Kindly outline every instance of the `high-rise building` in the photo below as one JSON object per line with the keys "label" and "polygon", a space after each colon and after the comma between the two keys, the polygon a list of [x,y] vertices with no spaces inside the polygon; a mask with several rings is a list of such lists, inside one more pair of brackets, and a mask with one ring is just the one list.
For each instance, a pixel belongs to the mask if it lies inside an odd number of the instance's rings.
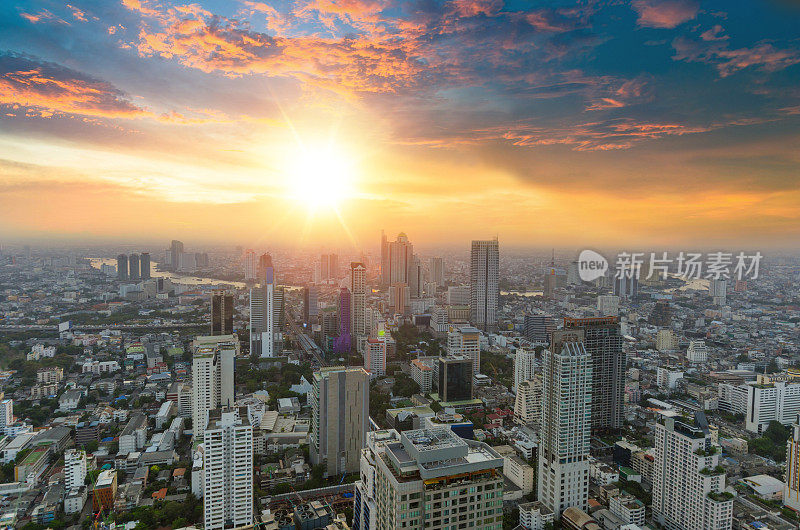
{"label": "high-rise building", "polygon": [[128,280],[128,257],[124,254],[119,254],[117,257],[117,280]]}
{"label": "high-rise building", "polygon": [[204,528],[208,530],[222,530],[226,528],[237,528],[252,524],[253,518],[253,428],[249,420],[247,407],[229,408],[212,411],[204,431],[203,450],[203,481]]}
{"label": "high-rise building", "polygon": [[410,296],[412,298],[418,298],[422,297],[425,280],[421,263],[417,255],[413,255],[409,265],[409,272],[408,272]]}
{"label": "high-rise building", "polygon": [[584,330],[584,345],[592,360],[593,373],[592,388],[592,428],[595,432],[622,428],[623,421],[624,389],[625,382],[626,356],[622,349],[622,338],[618,321],[615,317],[575,319],[568,318],[564,319],[564,330]]}
{"label": "high-rise building", "polygon": [[517,348],[514,360],[514,390],[516,390],[523,381],[533,381],[536,363],[536,354],[535,350],[528,350],[521,348]]}
{"label": "high-rise building", "polygon": [[517,386],[515,399],[514,412],[514,421],[519,424],[526,425],[533,423],[539,425],[541,418],[541,412],[542,390],[541,377],[537,375],[533,379],[523,381]]}
{"label": "high-rise building", "polygon": [[87,474],[87,461],[86,454],[83,450],[75,449],[67,449],[64,454],[65,491],[68,493],[74,488],[78,488],[84,485]]}
{"label": "high-rise building", "polygon": [[312,391],[309,396],[312,408],[312,422],[309,440],[311,461],[315,465],[323,463],[327,476],[338,476],[344,473],[358,472],[361,450],[365,445],[366,435],[369,428],[369,374],[362,368],[325,367],[313,374]]}
{"label": "high-rise building", "polygon": [[709,282],[709,292],[712,298],[713,304],[717,306],[723,306],[727,305],[727,280],[723,278],[718,279],[711,279]]}
{"label": "high-rise building", "polygon": [[379,431],[375,432],[361,463],[361,482],[357,484],[354,514],[354,528],[361,530],[394,528],[443,530],[453,528],[502,529],[503,509],[503,459],[495,450],[485,443],[460,438],[446,425],[401,432],[398,437],[397,431]]}
{"label": "high-rise building", "polygon": [[142,280],[146,280],[151,278],[151,269],[150,254],[144,251],[140,256],[140,276]]}
{"label": "high-rise building", "polygon": [[[420,387],[420,393],[427,394],[432,391],[434,380],[434,367],[432,366],[433,362],[425,362],[419,359],[413,359],[410,364],[411,377]],[[439,363],[437,359],[435,363]]]}
{"label": "high-rise building", "polygon": [[386,368],[387,346],[385,341],[377,337],[371,337],[366,340],[366,348],[364,354],[364,367],[369,373],[371,378],[380,377],[386,375]]}
{"label": "high-rise building", "polygon": [[435,283],[438,287],[442,287],[445,285],[444,274],[444,262],[443,258],[439,257],[431,257],[429,261],[430,281]]}
{"label": "high-rise building", "polygon": [[139,255],[134,253],[135,254],[130,254],[128,259],[129,263],[129,278],[132,280],[140,280],[140,270]]}
{"label": "high-rise building", "polygon": [[316,286],[311,285],[303,288],[303,310],[304,322],[309,326],[313,323],[315,323],[319,314],[318,291]]}
{"label": "high-rise building", "polygon": [[556,328],[555,318],[547,315],[543,315],[525,314],[523,324],[523,333],[526,338],[535,344],[546,345],[550,343],[550,335]]}
{"label": "high-rise building", "polygon": [[184,252],[184,246],[183,242],[176,240],[172,240],[170,250],[170,265],[173,270],[179,270],[181,258],[181,256]]}
{"label": "high-rise building", "polygon": [[746,403],[747,408],[745,416],[745,429],[751,432],[761,434],[767,429],[771,421],[777,421],[786,426],[791,425],[800,413],[800,382],[786,381],[775,381],[752,385],[747,385],[747,391],[748,395]]}
{"label": "high-rise building", "polygon": [[250,289],[250,347],[251,355],[257,355],[263,358],[277,356],[276,346],[279,341],[278,325],[282,312],[282,302],[276,311],[276,289],[273,264],[269,255],[265,255],[266,259],[262,255],[264,269],[260,285],[255,286]]}
{"label": "high-rise building", "polygon": [[597,299],[597,308],[601,316],[619,316],[619,297],[614,295],[600,295]]}
{"label": "high-rise building", "polygon": [[472,360],[473,366],[473,375],[480,373],[480,330],[471,326],[453,326],[449,331],[447,335],[447,354],[453,356],[466,356]]}
{"label": "high-rise building", "polygon": [[386,236],[384,230],[381,230],[381,258],[380,281],[381,285],[385,286],[390,284],[389,265],[389,244]]}
{"label": "high-rise building", "polygon": [[103,511],[109,513],[114,510],[118,487],[118,482],[117,471],[112,469],[107,469],[100,472],[95,482],[92,493],[93,505],[93,510],[95,513]]}
{"label": "high-rise building", "polygon": [[472,360],[466,356],[448,356],[439,358],[438,377],[438,389],[440,401],[448,403],[469,400],[473,398],[473,371]]}
{"label": "high-rise building", "polygon": [[654,431],[655,438],[652,495],[653,520],[662,527],[687,530],[730,529],[732,524],[733,499],[731,494],[725,492],[725,471],[720,465],[721,449],[712,442],[705,415],[700,411],[692,421],[670,415],[662,415],[656,423]]}
{"label": "high-rise building", "polygon": [[[5,398],[0,400],[0,434],[9,434],[8,431],[9,426],[16,422],[15,421],[13,410],[14,403],[12,398]],[[0,398],[2,398],[2,393],[0,393]]]}
{"label": "high-rise building", "polygon": [[339,293],[338,306],[338,320],[339,324],[338,335],[334,349],[335,353],[350,353],[352,346],[351,324],[352,318],[351,314],[352,310],[352,298],[349,289],[345,288],[341,288]]}
{"label": "high-rise building", "polygon": [[800,511],[800,416],[799,414],[792,426],[792,432],[791,436],[787,442],[787,449],[785,479],[782,501],[784,505],[796,511]]}
{"label": "high-rise building", "polygon": [[198,439],[202,438],[204,429],[208,422],[209,412],[224,406],[231,406],[234,402],[234,375],[235,359],[239,353],[239,342],[236,335],[222,335],[218,336],[197,336],[192,344],[193,357],[192,374],[192,420],[194,434]]}
{"label": "high-rise building", "polygon": [[233,295],[223,290],[215,290],[212,294],[211,298],[212,304],[212,310],[211,335],[229,335],[233,334],[233,323],[234,301]]}
{"label": "high-rise building", "polygon": [[613,283],[613,295],[617,296],[624,299],[634,298],[638,295],[639,287],[639,282],[636,276],[628,277],[623,275],[619,277],[615,277]]}
{"label": "high-rise building", "polygon": [[410,243],[406,234],[402,232],[397,237],[396,241],[389,243],[388,248],[389,285],[402,284],[409,285],[409,279],[408,275],[413,253],[413,245]]}
{"label": "high-rise building", "polygon": [[351,323],[351,333],[358,339],[366,336],[372,330],[367,330],[365,325],[366,311],[366,267],[361,262],[352,262],[350,266],[351,278],[351,292],[352,300]]}
{"label": "high-rise building", "polygon": [[497,312],[499,297],[499,248],[498,239],[481,241],[472,241],[470,268],[470,308],[471,322],[477,327],[485,331],[495,329],[497,324]]}
{"label": "high-rise building", "polygon": [[258,270],[258,264],[256,260],[256,254],[252,249],[248,249],[245,253],[244,258],[244,277],[245,281],[252,281],[257,278]]}
{"label": "high-rise building", "polygon": [[538,468],[538,499],[554,512],[557,519],[567,507],[577,507],[585,511],[588,504],[589,469],[592,395],[592,360],[584,347],[582,330],[554,331],[551,347],[543,352],[542,390],[542,408]]}
{"label": "high-rise building", "polygon": [[404,283],[395,283],[389,287],[389,304],[392,311],[397,314],[404,315],[409,306],[410,299],[408,286]]}

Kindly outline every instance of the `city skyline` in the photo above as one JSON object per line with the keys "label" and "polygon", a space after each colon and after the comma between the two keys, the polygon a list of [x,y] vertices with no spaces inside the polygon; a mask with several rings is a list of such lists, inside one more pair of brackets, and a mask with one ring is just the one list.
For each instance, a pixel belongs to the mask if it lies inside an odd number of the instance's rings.
{"label": "city skyline", "polygon": [[211,244],[228,240],[233,232],[244,240],[290,244],[362,247],[373,244],[375,227],[401,227],[423,246],[498,236],[507,246],[618,245],[796,247],[800,218],[796,127],[800,118],[797,86],[800,56],[795,34],[800,11],[790,3],[738,4],[684,0],[578,3],[548,2],[526,12],[516,1],[471,0],[425,3],[355,0],[348,2],[224,2],[77,1],[65,6],[40,0],[0,6],[0,239],[89,241],[174,237]]}

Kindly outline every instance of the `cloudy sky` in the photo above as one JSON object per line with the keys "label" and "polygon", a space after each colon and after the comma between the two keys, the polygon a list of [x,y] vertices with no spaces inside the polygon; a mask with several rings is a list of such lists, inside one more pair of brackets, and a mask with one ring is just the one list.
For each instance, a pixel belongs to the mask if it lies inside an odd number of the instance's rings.
{"label": "cloudy sky", "polygon": [[245,244],[374,245],[381,227],[391,234],[403,230],[416,242],[434,245],[495,236],[508,245],[616,245],[796,247],[800,231],[800,3],[791,1],[587,0],[577,2],[494,0],[306,0],[288,1],[214,0],[192,3],[159,0],[0,1],[0,239],[155,240],[172,239]]}

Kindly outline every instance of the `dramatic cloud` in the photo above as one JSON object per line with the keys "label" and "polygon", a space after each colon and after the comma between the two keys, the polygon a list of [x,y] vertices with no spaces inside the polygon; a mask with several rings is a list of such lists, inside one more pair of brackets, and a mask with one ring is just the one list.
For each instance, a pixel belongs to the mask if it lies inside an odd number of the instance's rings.
{"label": "dramatic cloud", "polygon": [[757,68],[765,72],[775,72],[800,63],[800,54],[797,50],[779,49],[767,42],[761,42],[748,48],[729,49],[725,43],[719,42],[703,43],[681,37],[673,40],[673,47],[675,51],[674,59],[692,62],[700,62],[714,65],[721,77],[727,77],[741,70],[752,67]]}
{"label": "dramatic cloud", "polygon": [[5,105],[38,109],[40,115],[57,112],[94,117],[113,118],[128,118],[139,117],[145,114],[144,110],[131,103],[125,94],[108,83],[98,80],[57,64],[40,61],[34,58],[11,53],[2,53],[0,57],[0,105]]}
{"label": "dramatic cloud", "polygon": [[698,10],[698,6],[694,1],[686,0],[634,0],[631,5],[638,14],[638,23],[643,26],[668,29],[673,28],[695,17]]}

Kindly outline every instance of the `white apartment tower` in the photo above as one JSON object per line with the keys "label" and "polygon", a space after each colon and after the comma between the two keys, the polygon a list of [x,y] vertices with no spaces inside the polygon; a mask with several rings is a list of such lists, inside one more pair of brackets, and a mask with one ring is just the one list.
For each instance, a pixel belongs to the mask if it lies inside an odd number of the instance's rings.
{"label": "white apartment tower", "polygon": [[207,424],[209,412],[224,406],[231,406],[234,402],[234,373],[235,359],[239,351],[239,342],[236,335],[223,335],[219,336],[199,336],[192,343],[193,354],[192,377],[192,414],[194,435],[200,439]]}
{"label": "white apartment tower", "polygon": [[708,348],[704,341],[700,340],[692,340],[687,350],[686,356],[688,361],[692,363],[704,363],[707,361],[708,353]]}
{"label": "white apartment tower", "polygon": [[557,520],[562,512],[569,507],[577,507],[586,511],[588,503],[590,441],[592,397],[592,361],[584,346],[582,330],[566,330],[554,332],[551,348],[543,352],[542,391],[542,413],[538,465],[538,500],[553,511]]}
{"label": "white apartment tower", "polygon": [[361,451],[360,470],[360,479],[355,482],[354,497],[353,530],[376,530],[377,511],[376,504],[377,493],[376,488],[377,460],[384,452],[387,443],[400,441],[399,433],[392,429],[367,432],[366,447]]}
{"label": "white apartment tower", "polygon": [[365,443],[369,419],[369,375],[363,368],[325,367],[313,374],[312,391],[309,397],[312,407],[312,421],[309,439],[311,461],[315,465],[324,463],[327,476],[336,476],[346,473],[358,472],[361,451]]}
{"label": "white apartment tower", "polygon": [[473,324],[484,331],[494,329],[497,324],[497,312],[499,296],[499,244],[497,239],[480,241],[472,241],[470,268],[470,317]]}
{"label": "white apartment tower", "polygon": [[480,373],[480,330],[473,326],[463,326],[451,327],[447,335],[447,340],[446,351],[449,356],[467,356],[472,360],[473,368],[473,375]]}
{"label": "white apartment tower", "polygon": [[216,410],[212,412],[205,430],[203,445],[204,449],[204,493],[203,497],[204,511],[204,529],[209,530],[221,530],[225,528],[234,528],[252,524],[253,520],[253,428],[249,421],[246,407]]}
{"label": "white apartment tower", "polygon": [[514,360],[514,388],[515,393],[523,381],[529,381],[533,379],[536,362],[536,357],[535,350],[528,350],[521,348],[517,348]]}
{"label": "white apartment tower", "polygon": [[517,424],[525,425],[533,423],[540,424],[541,418],[542,388],[541,377],[537,375],[534,379],[521,382],[517,387],[514,409],[514,420]]}
{"label": "white apartment tower", "polygon": [[694,422],[684,420],[679,417],[663,415],[655,425],[655,438],[652,501],[653,521],[670,530],[727,530],[731,528],[733,502],[731,494],[725,492],[725,473],[719,462],[721,451],[712,441],[704,414],[698,412]]}
{"label": "white apartment tower", "polygon": [[87,461],[86,454],[83,450],[71,449],[67,449],[64,454],[65,491],[68,493],[74,488],[78,488],[84,485],[87,473]]}

